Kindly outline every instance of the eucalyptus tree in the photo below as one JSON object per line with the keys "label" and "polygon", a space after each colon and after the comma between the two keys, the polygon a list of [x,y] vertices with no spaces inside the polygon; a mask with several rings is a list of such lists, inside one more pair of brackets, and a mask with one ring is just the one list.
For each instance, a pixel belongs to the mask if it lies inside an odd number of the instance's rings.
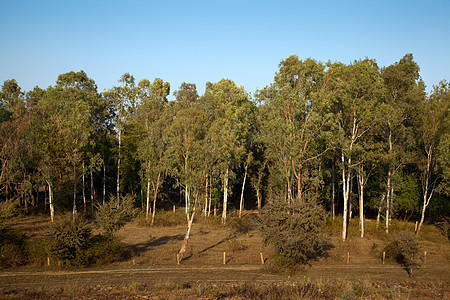
{"label": "eucalyptus tree", "polygon": [[114,120],[114,124],[118,146],[117,151],[118,152],[117,165],[116,191],[118,204],[120,204],[120,200],[121,162],[122,155],[121,155],[124,127],[129,117],[133,112],[135,108],[136,96],[136,86],[134,77],[128,73],[124,73],[119,80],[120,86],[115,86],[103,94],[110,103],[113,108]]}
{"label": "eucalyptus tree", "polygon": [[442,180],[442,171],[438,168],[448,166],[448,157],[444,157],[449,152],[445,148],[441,148],[440,145],[447,143],[448,146],[449,122],[450,86],[447,82],[442,82],[437,86],[435,86],[431,95],[420,106],[421,110],[415,127],[417,135],[417,141],[420,147],[417,156],[417,164],[420,174],[423,200],[422,203],[422,209],[420,221],[417,228],[416,233],[418,235],[425,218],[425,212],[431,200],[436,189]]}
{"label": "eucalyptus tree", "polygon": [[239,87],[232,81],[227,79],[223,79],[216,83],[207,83],[205,93],[203,96],[203,102],[208,104],[209,108],[211,124],[208,131],[208,139],[212,148],[215,149],[213,156],[223,175],[223,202],[222,223],[226,223],[229,189],[229,180],[232,173],[232,169],[240,163],[245,154],[245,149],[246,137],[250,127],[249,123],[253,105],[250,100],[248,94],[243,87]]}
{"label": "eucalyptus tree", "polygon": [[13,197],[18,197],[23,200],[25,206],[28,204],[26,199],[31,193],[32,169],[30,165],[34,162],[33,157],[32,144],[30,138],[30,120],[32,108],[27,102],[25,96],[15,79],[4,81],[0,91],[0,198],[6,199]]}
{"label": "eucalyptus tree", "polygon": [[[338,63],[332,64],[326,74],[331,77],[330,84],[331,88],[336,91],[333,98],[340,111],[336,114],[337,121],[337,133],[336,137],[337,146],[340,150],[341,162],[341,169],[343,193],[343,220],[342,239],[346,241],[347,235],[347,227],[348,209],[350,190],[350,182],[353,170],[357,167],[361,168],[364,162],[363,160],[357,160],[356,152],[361,151],[362,146],[361,141],[364,136],[368,135],[377,123],[376,113],[377,107],[383,94],[381,77],[377,66],[372,60],[367,59],[348,65]],[[363,203],[359,208],[363,210]]]}
{"label": "eucalyptus tree", "polygon": [[172,113],[171,117],[172,120],[168,129],[168,135],[169,143],[167,151],[167,161],[171,175],[177,180],[177,184],[183,188],[185,197],[185,211],[188,221],[192,204],[191,200],[193,195],[196,195],[196,190],[198,187],[199,176],[203,171],[205,156],[205,148],[206,124],[207,120],[205,112],[199,104],[199,98],[197,93],[195,84],[183,83],[179,89],[174,94],[176,99],[171,108]]}
{"label": "eucalyptus tree", "polygon": [[181,248],[177,255],[178,263],[182,261],[187,245],[192,227],[193,222],[206,177],[208,166],[206,137],[208,120],[205,111],[199,103],[199,98],[194,84],[183,83],[180,88],[174,94],[177,100],[173,103],[171,121],[168,131],[168,137],[169,145],[167,151],[167,162],[172,176],[177,179],[178,185],[183,187],[185,195],[185,199],[187,224],[187,230]]}
{"label": "eucalyptus tree", "polygon": [[147,183],[146,202],[146,220],[149,220],[150,204],[150,193],[153,192],[153,205],[151,223],[153,225],[155,215],[158,190],[163,180],[164,173],[166,168],[165,158],[168,142],[166,129],[169,125],[167,97],[170,91],[170,84],[158,78],[152,83],[146,79],[141,80],[138,85],[138,89],[137,96],[139,101],[135,118],[140,134],[140,138],[137,151],[139,157],[143,162],[142,166]]}
{"label": "eucalyptus tree", "polygon": [[265,148],[265,155],[270,165],[272,175],[276,178],[283,178],[282,185],[286,187],[285,196],[288,204],[294,201],[304,202],[306,198],[314,194],[318,174],[316,167],[320,157],[328,150],[328,146],[324,139],[331,123],[330,103],[326,94],[332,91],[326,89],[325,65],[312,59],[300,60],[297,56],[293,55],[281,62],[272,84],[257,93],[262,119],[260,128],[260,135]]}
{"label": "eucalyptus tree", "polygon": [[385,88],[385,95],[381,104],[381,109],[383,117],[380,138],[384,144],[384,161],[386,165],[387,172],[385,182],[386,187],[385,198],[385,221],[386,232],[389,232],[390,222],[393,212],[395,189],[395,178],[404,165],[411,161],[411,151],[408,151],[408,141],[412,136],[412,129],[413,121],[417,116],[417,109],[421,102],[425,100],[424,85],[420,78],[419,67],[413,59],[412,54],[406,54],[400,61],[381,70]]}

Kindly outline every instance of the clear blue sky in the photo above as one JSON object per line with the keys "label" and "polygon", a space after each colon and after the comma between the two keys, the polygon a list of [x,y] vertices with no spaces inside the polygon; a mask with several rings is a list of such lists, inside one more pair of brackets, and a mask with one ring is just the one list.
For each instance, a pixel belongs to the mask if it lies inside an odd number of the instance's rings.
{"label": "clear blue sky", "polygon": [[206,81],[216,82],[223,78],[231,79],[251,93],[271,83],[280,61],[295,53],[302,59],[310,57],[322,61],[338,61],[346,63],[366,57],[375,59],[380,66],[387,66],[397,61],[407,53],[413,54],[421,69],[421,76],[429,89],[443,79],[450,81],[450,0],[407,1],[403,0],[351,1],[140,1],[133,0],[123,1],[46,1],[0,0],[0,26],[2,30],[0,48],[0,84],[13,77],[26,92],[37,85],[43,88],[54,85],[58,75],[66,72],[84,70],[98,85],[100,92],[118,84],[117,80],[125,71],[135,76],[136,80],[160,78],[171,83],[171,91],[177,90],[182,82],[196,83],[199,94],[203,94]]}

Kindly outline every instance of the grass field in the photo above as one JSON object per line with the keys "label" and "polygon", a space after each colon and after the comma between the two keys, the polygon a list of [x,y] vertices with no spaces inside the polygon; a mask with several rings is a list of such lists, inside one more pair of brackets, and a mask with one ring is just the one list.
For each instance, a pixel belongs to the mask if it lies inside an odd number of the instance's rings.
{"label": "grass field", "polygon": [[[353,219],[350,223],[348,241],[340,241],[340,220],[327,222],[326,233],[329,243],[327,255],[293,273],[272,273],[271,248],[263,245],[260,235],[251,225],[252,212],[247,212],[243,220],[231,217],[227,226],[221,225],[219,218],[198,217],[194,224],[186,255],[179,266],[176,262],[176,254],[180,247],[186,230],[185,219],[181,212],[162,212],[157,215],[155,227],[147,226],[142,218],[138,218],[118,231],[123,243],[131,249],[132,256],[127,260],[112,264],[81,269],[63,268],[53,261],[48,265],[22,267],[0,271],[0,299],[48,298],[85,299],[324,299],[450,299],[450,245],[448,239],[433,225],[425,225],[419,239],[423,261],[411,278],[404,268],[391,259],[382,262],[382,250],[391,238],[371,220],[366,221],[366,239],[359,238],[358,219]],[[14,223],[15,228],[23,230],[31,239],[47,236],[49,223],[47,217],[20,217]],[[414,230],[414,223],[394,222],[392,231]]]}

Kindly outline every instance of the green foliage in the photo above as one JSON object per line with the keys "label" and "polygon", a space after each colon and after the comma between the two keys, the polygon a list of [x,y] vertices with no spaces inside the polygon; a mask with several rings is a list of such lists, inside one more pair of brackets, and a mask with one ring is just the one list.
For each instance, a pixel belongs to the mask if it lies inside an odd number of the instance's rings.
{"label": "green foliage", "polygon": [[0,269],[18,266],[26,263],[27,256],[26,255],[26,236],[22,233],[16,230],[12,229],[8,227],[3,227],[5,228],[0,228]]}
{"label": "green foliage", "polygon": [[28,240],[26,247],[27,259],[28,264],[36,266],[43,266],[47,264],[47,258],[49,257],[50,251],[50,242],[48,239],[40,238],[38,239]]}
{"label": "green foliage", "polygon": [[74,220],[69,217],[65,217],[52,225],[50,230],[52,237],[50,244],[50,250],[51,254],[64,263],[70,264],[77,264],[83,253],[89,247],[89,240],[91,236],[91,232],[85,220],[78,218]]}
{"label": "green foliage", "polygon": [[131,195],[121,196],[120,205],[117,204],[116,198],[112,196],[109,202],[103,206],[99,206],[97,211],[95,215],[95,220],[98,225],[104,230],[107,235],[112,235],[118,230],[131,220],[137,215],[138,211],[134,206],[134,196]]}
{"label": "green foliage", "polygon": [[285,199],[277,199],[266,205],[257,220],[258,226],[261,232],[264,243],[272,245],[276,253],[276,261],[280,269],[294,269],[301,264],[307,264],[311,259],[315,259],[324,254],[324,241],[319,233],[325,224],[325,212],[322,206],[313,201],[287,204]]}
{"label": "green foliage", "polygon": [[7,200],[9,201],[0,202],[0,230],[2,230],[6,228],[11,218],[15,216],[17,212],[17,202],[13,200]]}
{"label": "green foliage", "polygon": [[419,261],[420,257],[419,253],[420,249],[419,245],[414,234],[408,231],[404,231],[394,234],[393,239],[385,248],[386,253],[387,257],[391,257],[398,263],[402,265],[407,271],[411,278],[414,269],[420,266],[420,262]]}
{"label": "green foliage", "polygon": [[131,257],[131,250],[123,245],[119,238],[112,236],[97,235],[91,238],[89,246],[85,251],[82,258],[81,263],[83,266],[98,265],[102,265],[117,262]]}

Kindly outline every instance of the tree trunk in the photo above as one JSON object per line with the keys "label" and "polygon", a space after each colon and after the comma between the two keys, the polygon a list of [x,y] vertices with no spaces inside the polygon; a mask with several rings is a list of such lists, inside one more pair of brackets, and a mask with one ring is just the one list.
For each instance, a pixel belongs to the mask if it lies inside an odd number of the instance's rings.
{"label": "tree trunk", "polygon": [[430,178],[432,158],[432,151],[431,146],[428,152],[427,150],[427,167],[425,175],[425,180],[423,183],[423,205],[420,222],[417,228],[416,235],[419,235],[421,227],[424,221],[426,208],[427,208],[433,195],[434,190],[430,185],[430,181],[429,183]]}
{"label": "tree trunk", "polygon": [[159,171],[157,179],[156,186],[153,186],[154,190],[153,201],[153,207],[152,216],[151,225],[153,225],[155,217],[156,209],[156,202],[157,198],[158,190],[161,174]]}
{"label": "tree trunk", "polygon": [[257,196],[257,200],[258,214],[261,212],[262,204],[260,190],[259,185],[256,189]]}
{"label": "tree trunk", "polygon": [[207,216],[208,208],[208,173],[206,173],[206,177],[205,192],[205,199],[204,214],[205,218]]}
{"label": "tree trunk", "polygon": [[189,195],[189,190],[187,185],[186,184],[185,191],[185,212],[188,223],[189,221],[189,208],[190,204]]}
{"label": "tree trunk", "polygon": [[84,213],[86,213],[86,203],[85,186],[85,164],[83,159],[82,166],[83,170],[82,179],[82,189],[83,201],[84,209]]}
{"label": "tree trunk", "polygon": [[209,188],[209,194],[208,209],[208,215],[209,217],[211,213],[211,209],[212,195],[212,178],[210,179]]}
{"label": "tree trunk", "polygon": [[102,199],[102,203],[103,207],[105,205],[106,191],[106,167],[104,157],[103,155],[103,188]]}
{"label": "tree trunk", "polygon": [[387,183],[386,200],[386,209],[385,220],[385,224],[386,230],[385,228],[386,233],[389,233],[389,229],[390,221],[389,223],[390,215],[390,210],[391,210],[390,206],[391,200],[390,201],[391,183],[391,170],[389,170],[388,173]]}
{"label": "tree trunk", "polygon": [[[350,174],[350,170],[346,170],[345,163],[345,159],[343,149],[342,152],[342,157],[341,155],[342,163],[342,170],[343,192],[343,196],[344,200],[343,207],[343,223],[342,236],[342,240],[345,241],[347,236],[347,224],[348,210],[349,190]],[[348,161],[348,165],[349,167],[351,163],[351,159],[349,156]]]}
{"label": "tree trunk", "polygon": [[150,178],[151,177],[147,176],[147,184],[146,201],[146,221],[150,220],[149,219],[150,202]]}
{"label": "tree trunk", "polygon": [[248,164],[245,164],[245,170],[243,182],[241,192],[240,203],[239,218],[241,218],[242,214],[242,212],[244,204],[244,192],[245,184],[247,176],[247,174]]}
{"label": "tree trunk", "polygon": [[47,180],[47,182],[49,190],[49,203],[50,213],[51,221],[53,224],[54,220],[54,213],[53,196],[53,189],[52,182],[49,180]]}
{"label": "tree trunk", "polygon": [[223,204],[222,223],[225,224],[227,215],[227,209],[228,191],[228,187],[229,173],[229,169],[228,164],[226,170],[224,177],[224,189]]}
{"label": "tree trunk", "polygon": [[72,160],[73,168],[73,175],[74,179],[73,188],[73,217],[75,220],[76,213],[77,215],[76,198],[77,187],[76,172],[76,165],[75,158],[74,156]]}
{"label": "tree trunk", "polygon": [[380,218],[381,217],[382,205],[384,202],[385,196],[387,196],[383,193],[382,197],[380,201],[379,208],[378,206],[378,211],[376,221],[376,228],[379,228]]}
{"label": "tree trunk", "polygon": [[335,218],[335,166],[333,161],[332,170],[332,186],[331,205],[332,219],[334,222]]}
{"label": "tree trunk", "polygon": [[120,204],[120,173],[121,155],[121,130],[119,129],[118,135],[119,133],[118,140],[118,156],[117,175],[117,180],[116,185],[117,199],[118,207]]}
{"label": "tree trunk", "polygon": [[358,184],[359,190],[358,188],[359,194],[359,212],[360,224],[360,228],[361,238],[364,238],[364,180],[363,167],[361,164],[361,168],[358,171]]}
{"label": "tree trunk", "polygon": [[196,210],[196,206],[198,199],[199,192],[197,192],[196,197],[191,215],[190,218],[188,215],[188,226],[187,231],[184,238],[182,245],[179,252],[177,256],[177,263],[180,263],[182,260],[187,247],[188,242],[190,235],[195,214]]}
{"label": "tree trunk", "polygon": [[90,197],[91,207],[93,211],[94,203],[94,187],[93,178],[93,174],[92,165],[90,168]]}

